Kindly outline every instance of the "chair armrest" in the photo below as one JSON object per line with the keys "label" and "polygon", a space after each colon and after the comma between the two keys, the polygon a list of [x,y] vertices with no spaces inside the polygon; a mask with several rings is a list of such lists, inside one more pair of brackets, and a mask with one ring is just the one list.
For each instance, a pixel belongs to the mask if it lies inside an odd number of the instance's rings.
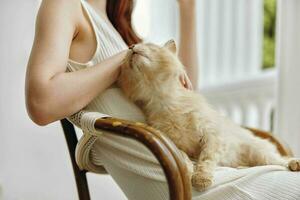
{"label": "chair armrest", "polygon": [[190,179],[188,175],[188,170],[185,162],[183,157],[177,148],[172,141],[163,134],[157,130],[143,123],[135,122],[124,120],[119,119],[111,117],[103,117],[97,119],[94,124],[95,130],[105,130],[121,136],[131,138],[136,140],[144,144],[154,155],[158,160],[162,167],[166,176],[168,182],[170,197],[170,199],[175,200],[191,200],[191,183]]}
{"label": "chair armrest", "polygon": [[293,153],[291,149],[289,147],[283,140],[278,137],[276,137],[269,132],[260,130],[258,129],[246,127],[245,128],[251,131],[255,136],[265,139],[267,139],[275,145],[276,145],[277,149],[282,156],[289,157],[293,157]]}

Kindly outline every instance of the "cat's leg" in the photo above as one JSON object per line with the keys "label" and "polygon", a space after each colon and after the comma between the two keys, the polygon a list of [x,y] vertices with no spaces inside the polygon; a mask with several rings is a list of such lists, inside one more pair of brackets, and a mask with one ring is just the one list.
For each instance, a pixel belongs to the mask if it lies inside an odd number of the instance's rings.
{"label": "cat's leg", "polygon": [[193,172],[194,172],[194,167],[193,163],[185,152],[180,150],[181,153],[185,162],[187,169],[189,179],[191,180]]}
{"label": "cat's leg", "polygon": [[201,151],[197,162],[194,168],[194,172],[192,176],[192,185],[199,191],[203,191],[213,183],[213,173],[218,162],[219,158],[220,150],[219,152],[220,147],[220,143],[217,138],[217,137],[212,134],[205,134],[199,142],[200,142]]}
{"label": "cat's leg", "polygon": [[259,139],[255,139],[257,140],[251,145],[248,144],[246,150],[244,153],[245,156],[247,154],[248,161],[250,166],[265,165],[279,165],[284,166],[288,168],[292,171],[300,171],[300,159],[294,158],[287,158],[280,155],[276,148],[273,144],[266,140]]}
{"label": "cat's leg", "polygon": [[293,171],[300,171],[300,159],[298,158],[289,158],[281,156],[279,153],[275,152],[259,152],[261,155],[259,160],[256,160],[258,166],[259,165],[278,165],[286,167],[290,170]]}

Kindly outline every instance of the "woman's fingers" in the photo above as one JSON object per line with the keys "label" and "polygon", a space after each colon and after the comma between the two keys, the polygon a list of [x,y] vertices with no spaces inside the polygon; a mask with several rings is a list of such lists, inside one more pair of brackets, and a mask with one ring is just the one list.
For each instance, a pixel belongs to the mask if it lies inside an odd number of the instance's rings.
{"label": "woman's fingers", "polygon": [[186,81],[188,86],[188,89],[193,90],[193,86],[189,78],[186,76],[187,77]]}
{"label": "woman's fingers", "polygon": [[183,86],[187,85],[186,84],[185,77],[183,73],[180,77],[180,80]]}
{"label": "woman's fingers", "polygon": [[193,87],[191,82],[186,73],[184,71],[184,73],[180,75],[180,80],[182,84],[186,89],[193,90]]}

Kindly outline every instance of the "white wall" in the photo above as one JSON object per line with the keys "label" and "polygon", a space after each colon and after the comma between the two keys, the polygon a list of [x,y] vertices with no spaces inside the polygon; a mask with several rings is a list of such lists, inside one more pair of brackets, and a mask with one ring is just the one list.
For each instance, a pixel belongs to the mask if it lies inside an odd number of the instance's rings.
{"label": "white wall", "polygon": [[[150,18],[148,26],[149,26],[149,30],[148,34],[146,38],[144,38],[146,42],[147,41],[159,44],[163,44],[169,40],[172,39],[179,40],[178,30],[179,28],[178,17],[178,13],[177,11],[178,7],[176,1],[177,0],[139,0],[137,1],[144,2],[150,2],[149,5],[149,12]],[[144,19],[140,20],[144,22]],[[144,26],[148,25],[144,23]]]}
{"label": "white wall", "polygon": [[[0,61],[0,113],[1,111],[0,123],[0,182],[5,200],[55,200],[72,200],[77,199],[77,195],[75,187],[75,183],[67,149],[62,131],[59,123],[55,123],[45,127],[40,127],[33,124],[28,117],[25,109],[24,98],[24,82],[26,65],[32,42],[34,31],[34,22],[37,6],[37,0],[0,0]],[[109,176],[94,175],[89,177],[90,184],[93,199],[125,199],[122,193]]]}

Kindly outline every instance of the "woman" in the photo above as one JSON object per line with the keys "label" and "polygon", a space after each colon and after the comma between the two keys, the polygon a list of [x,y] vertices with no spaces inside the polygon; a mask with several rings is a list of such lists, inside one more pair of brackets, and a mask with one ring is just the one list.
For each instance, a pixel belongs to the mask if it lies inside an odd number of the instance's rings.
{"label": "woman", "polygon": [[[95,63],[95,67],[89,68],[72,73],[65,73],[67,64],[69,58],[81,63],[87,63],[95,53],[97,44],[92,25],[89,20],[87,13],[82,10],[80,0],[66,0],[62,1],[44,0],[41,5],[37,18],[36,27],[36,34],[28,66],[26,84],[27,104],[28,112],[33,121],[40,125],[45,125],[70,115],[84,107],[93,99],[115,81],[118,75],[122,61],[125,56],[127,51],[126,45],[122,40],[118,46],[119,50],[113,50],[118,54],[106,58],[104,62]],[[114,13],[116,9],[112,8],[112,13],[106,13],[106,1],[102,0],[90,0],[89,3],[107,24],[111,25],[107,14],[109,14],[116,26],[120,25],[119,30],[128,46],[140,41],[133,31],[129,22],[124,22],[123,18],[129,18],[130,13]],[[196,81],[195,72],[196,70],[195,41],[194,27],[191,20],[191,25],[187,24],[182,28],[183,32],[182,39],[191,38],[188,43],[184,43],[181,48],[180,55],[185,65],[188,66],[188,74],[193,74],[194,86]],[[132,1],[125,1],[110,1],[109,5],[117,4],[121,7]],[[193,1],[180,2],[183,11]],[[189,17],[190,13],[187,12],[182,15],[182,19]],[[115,19],[115,15],[121,19]],[[100,45],[100,49],[105,47]],[[80,84],[80,88],[76,87]],[[184,30],[188,28],[191,30]]]}
{"label": "woman", "polygon": [[[132,0],[43,0],[37,17],[35,38],[28,66],[26,78],[26,99],[28,114],[37,125],[45,125],[72,115],[83,109],[101,112],[118,117],[143,121],[142,114],[137,111],[135,107],[124,100],[116,88],[115,83],[129,46],[141,41],[134,32],[131,26],[131,14],[133,6]],[[141,144],[132,140],[107,133],[103,133],[94,143],[91,152],[91,161],[96,166],[103,164],[105,168],[111,175],[129,199],[153,199],[157,200],[168,199],[168,187],[162,170],[158,162],[150,152]],[[257,180],[261,185],[261,180],[273,174],[262,175],[251,182],[248,175],[254,176],[259,174],[255,169],[251,168],[246,170],[239,170],[229,169],[216,172],[216,183],[211,189],[204,193],[193,192],[193,199],[247,199],[267,199],[270,193],[274,194],[270,186],[263,192],[257,192],[252,197],[253,187]],[[180,18],[181,23],[179,56],[182,62],[186,67],[187,74],[182,74],[181,79],[183,86],[192,90],[192,85],[197,86],[197,58],[195,20],[195,0],[179,0]],[[271,171],[282,172],[282,167],[273,167]],[[296,187],[289,196],[300,194]],[[125,113],[134,113],[131,115],[121,115]],[[269,172],[269,168],[262,169]],[[287,173],[288,180],[292,180]],[[283,181],[281,185],[289,183]]]}

